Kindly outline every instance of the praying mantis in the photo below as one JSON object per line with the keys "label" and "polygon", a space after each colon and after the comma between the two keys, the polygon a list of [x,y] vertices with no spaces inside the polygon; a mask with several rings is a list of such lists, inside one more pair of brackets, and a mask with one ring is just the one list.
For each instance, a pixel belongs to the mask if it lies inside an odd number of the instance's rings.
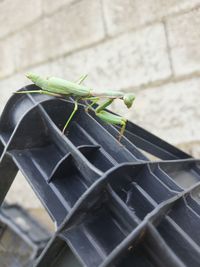
{"label": "praying mantis", "polygon": [[[60,78],[54,77],[47,77],[45,78],[31,72],[26,74],[26,77],[32,81],[36,85],[42,89],[36,90],[19,91],[15,93],[21,94],[28,93],[33,93],[46,94],[51,96],[68,98],[72,96],[74,99],[74,108],[65,125],[62,131],[64,134],[67,127],[78,109],[78,101],[83,100],[87,102],[86,111],[92,109],[97,117],[106,122],[115,125],[120,125],[121,127],[120,134],[118,140],[120,141],[124,133],[126,127],[127,119],[117,115],[111,113],[105,110],[115,99],[121,99],[128,108],[132,107],[135,96],[131,93],[126,93],[119,91],[114,91],[110,90],[100,91],[95,90],[82,85],[82,82],[86,79],[87,75],[81,76],[78,81],[74,82],[68,81]],[[93,106],[99,102],[102,98],[107,100],[99,105],[94,110]],[[87,101],[92,101],[89,105]]]}

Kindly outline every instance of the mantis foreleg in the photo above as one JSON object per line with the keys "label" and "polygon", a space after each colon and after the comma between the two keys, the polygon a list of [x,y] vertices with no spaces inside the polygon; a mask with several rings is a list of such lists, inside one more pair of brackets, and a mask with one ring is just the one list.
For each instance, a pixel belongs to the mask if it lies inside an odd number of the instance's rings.
{"label": "mantis foreleg", "polygon": [[112,98],[109,99],[97,107],[95,111],[96,114],[99,113],[111,104],[114,100],[114,98],[110,99]]}
{"label": "mantis foreleg", "polygon": [[124,118],[110,113],[104,110],[101,111],[97,113],[96,112],[96,116],[100,118],[102,120],[108,123],[116,125],[121,125],[120,135],[119,136],[118,140],[120,141],[122,136],[123,136],[126,126],[126,124],[127,120]]}
{"label": "mantis foreleg", "polygon": [[120,134],[118,140],[120,141],[122,136],[123,136],[126,126],[126,124],[127,120],[124,118],[110,113],[104,110],[104,109],[112,103],[114,99],[110,99],[108,100],[98,107],[95,111],[96,116],[105,121],[108,123],[116,125],[120,125],[122,126],[120,132]]}
{"label": "mantis foreleg", "polygon": [[74,105],[75,103],[74,108],[71,114],[64,127],[62,131],[64,135],[64,133],[67,127],[72,119],[78,108],[78,103],[76,100],[75,102]]}

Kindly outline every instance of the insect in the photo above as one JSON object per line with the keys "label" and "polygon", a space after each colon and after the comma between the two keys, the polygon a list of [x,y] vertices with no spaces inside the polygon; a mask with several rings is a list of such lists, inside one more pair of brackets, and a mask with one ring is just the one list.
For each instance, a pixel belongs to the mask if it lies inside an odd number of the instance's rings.
{"label": "insect", "polygon": [[[78,81],[74,82],[68,81],[60,78],[54,77],[50,77],[44,78],[39,75],[31,72],[26,74],[27,78],[28,78],[36,85],[42,89],[38,90],[32,90],[15,92],[20,94],[27,93],[34,93],[45,94],[57,97],[63,97],[65,98],[73,96],[74,100],[74,108],[65,125],[63,129],[63,134],[78,109],[78,100],[85,100],[87,104],[86,110],[92,109],[97,117],[106,122],[115,125],[120,125],[121,127],[119,138],[119,142],[123,135],[126,127],[127,119],[117,115],[115,115],[105,110],[115,99],[121,99],[128,108],[132,107],[133,102],[135,98],[134,94],[117,91],[108,90],[102,91],[97,91],[91,88],[82,85],[81,83],[86,79],[87,75],[81,76]],[[94,105],[98,103],[102,98],[107,100],[100,104],[94,109]],[[91,101],[89,105],[87,101]]]}

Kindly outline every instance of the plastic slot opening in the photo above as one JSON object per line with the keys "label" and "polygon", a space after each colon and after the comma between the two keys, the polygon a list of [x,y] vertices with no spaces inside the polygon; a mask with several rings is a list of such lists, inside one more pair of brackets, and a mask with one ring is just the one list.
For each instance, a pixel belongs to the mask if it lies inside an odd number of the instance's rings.
{"label": "plastic slot opening", "polygon": [[143,194],[141,188],[134,183],[131,183],[127,188],[123,189],[117,193],[130,210],[141,220],[143,220],[146,215],[151,212],[154,208],[153,204],[150,201],[150,199],[147,199]]}
{"label": "plastic slot opening", "polygon": [[[58,99],[52,99],[41,104],[49,116],[56,126],[57,127],[62,131],[64,127],[74,108],[74,104],[72,102],[63,100],[64,99],[60,99],[56,98]],[[76,120],[78,115],[79,115],[79,110],[78,110],[67,127],[65,132],[66,136],[70,133],[72,124]]]}
{"label": "plastic slot opening", "polygon": [[190,187],[200,181],[200,175],[198,175],[198,174],[190,164],[175,163],[177,164],[173,164],[173,166],[170,164],[161,164],[161,167],[163,171],[167,173],[174,182],[178,184],[181,188],[186,189]]}
{"label": "plastic slot opening", "polygon": [[[168,215],[171,218],[176,222],[176,224],[180,226],[194,241],[195,242],[200,246],[200,231],[199,227],[200,223],[200,216],[195,213],[191,208],[186,205],[185,201],[181,200],[177,201]],[[184,221],[183,219],[184,217]]]}
{"label": "plastic slot opening", "polygon": [[48,143],[41,147],[37,147],[29,149],[19,150],[13,150],[13,153],[22,159],[23,158],[25,159],[23,160],[29,159],[34,167],[38,169],[38,171],[42,174],[46,181],[49,177],[57,163],[61,160],[63,156],[63,152],[54,144],[50,142],[48,142]]}
{"label": "plastic slot opening", "polygon": [[159,177],[160,180],[168,186],[171,190],[179,192],[182,191],[182,188],[179,186],[178,185],[175,181],[171,179],[168,174],[161,169],[163,168],[160,168],[159,163],[156,167],[155,169],[154,167],[153,173],[158,177]]}
{"label": "plastic slot opening", "polygon": [[58,197],[62,202],[65,205],[67,205],[68,209],[71,208],[80,197],[87,189],[89,187],[88,180],[87,182],[81,173],[80,173],[74,164],[71,157],[67,157],[67,161],[63,162],[63,165],[61,170],[56,172],[55,173],[52,177],[49,184],[55,192]]}
{"label": "plastic slot opening", "polygon": [[77,259],[77,258],[67,246],[63,246],[63,247],[58,256],[59,257],[55,257],[57,258],[53,260],[53,266],[61,267],[65,267],[66,265],[66,264],[70,267],[81,267],[84,265],[80,264],[80,263]]}
{"label": "plastic slot opening", "polygon": [[138,173],[134,180],[144,191],[148,194],[158,203],[160,203],[172,197],[175,193],[169,190],[169,188],[161,181],[160,181],[158,177],[151,172],[148,166],[145,166],[142,170],[142,171]]}
{"label": "plastic slot opening", "polygon": [[19,168],[28,181],[34,189],[38,197],[42,203],[47,209],[49,214],[52,218],[53,220],[57,222],[57,224],[60,224],[67,214],[67,210],[66,209],[59,200],[56,196],[53,191],[50,187],[46,180],[47,179],[46,175],[41,168],[38,168],[38,167],[32,160],[30,156],[30,152],[25,150],[26,151],[14,151],[10,152],[16,161]]}
{"label": "plastic slot opening", "polygon": [[189,240],[189,236],[186,235],[184,231],[181,230],[175,222],[173,222],[169,217],[167,218],[162,220],[158,226],[157,225],[157,229],[168,245],[177,256],[184,262],[186,266],[199,266],[199,253],[196,249],[196,246],[192,244]]}
{"label": "plastic slot opening", "polygon": [[199,210],[199,215],[200,213],[200,186],[197,186],[196,188],[191,191],[190,196],[192,199],[193,200],[195,201],[195,204],[198,204]]}
{"label": "plastic slot opening", "polygon": [[17,149],[23,150],[37,147],[41,148],[46,146],[47,145],[51,142],[50,137],[51,139],[50,135],[46,120],[44,119],[42,115],[43,115],[39,107],[35,107],[35,108],[31,110],[32,111],[28,113],[24,116],[16,130],[9,146],[8,150]]}
{"label": "plastic slot opening", "polygon": [[94,141],[93,143],[92,141],[86,133],[82,131],[82,128],[78,126],[76,122],[72,122],[70,126],[70,130],[68,130],[66,135],[69,140],[76,146],[89,145],[94,145]]}
{"label": "plastic slot opening", "polygon": [[[190,194],[186,196],[187,205],[196,213],[200,216],[200,191],[199,189],[200,187],[198,187],[191,191]],[[198,191],[195,190],[198,189]]]}
{"label": "plastic slot opening", "polygon": [[169,199],[175,195],[175,192],[171,191],[150,169],[149,165],[143,164],[139,164],[137,165],[126,165],[117,169],[114,173],[114,175],[110,183],[114,191],[117,192],[123,190],[127,198],[129,196],[125,192],[129,191],[132,185],[133,186],[134,185],[139,190],[140,190],[145,197],[152,205],[156,206],[157,204]]}
{"label": "plastic slot opening", "polygon": [[0,141],[0,159],[2,155],[4,150],[4,146],[1,140]]}
{"label": "plastic slot opening", "polygon": [[[112,179],[111,183],[112,187],[116,192],[122,190],[122,189],[126,191],[126,188],[130,188],[130,187],[132,183],[139,188],[141,188],[146,195],[146,198],[150,197],[149,198],[156,203],[160,203],[172,197],[175,193],[168,188],[150,169],[148,165],[134,165],[130,166],[124,166],[122,170],[122,168],[118,170],[119,171],[115,173],[115,179]],[[118,186],[121,185],[120,187]]]}
{"label": "plastic slot opening", "polygon": [[[85,247],[90,247],[90,252],[91,250],[91,245],[98,255],[100,255],[98,261],[100,261],[100,258],[105,258],[116,246],[120,244],[125,237],[137,226],[137,223],[133,221],[130,222],[130,220],[124,212],[121,212],[119,206],[114,202],[112,202],[112,199],[108,199],[105,203],[98,203],[94,206],[93,206],[92,210],[88,211],[86,216],[84,222],[79,222],[79,224],[65,231],[65,237],[71,244],[78,254],[81,253],[82,255],[82,250],[80,244],[83,243]],[[91,255],[83,255],[85,261],[90,263],[91,259],[87,258],[91,256],[93,260],[94,254],[93,252]],[[92,265],[88,264],[85,266],[99,266],[97,265]],[[102,197],[106,198],[106,196],[102,196]]]}
{"label": "plastic slot opening", "polygon": [[[62,238],[68,243],[72,251],[73,251],[78,255],[82,262],[83,262],[81,266],[85,266],[90,267],[99,266],[102,261],[103,261],[104,255],[103,256],[101,250],[97,248],[94,244],[96,240],[90,240],[90,239],[86,234],[84,231],[83,227],[79,226],[81,227],[76,227],[71,229],[70,232],[64,233],[62,234]],[[62,267],[66,266],[66,264]],[[82,246],[79,245],[83,244],[82,245]]]}
{"label": "plastic slot opening", "polygon": [[148,253],[142,244],[139,244],[135,247],[133,244],[133,249],[130,248],[130,251],[125,254],[122,258],[116,265],[118,267],[131,267],[135,266],[140,267],[153,267],[157,266],[154,261],[155,260],[152,260]]}
{"label": "plastic slot opening", "polygon": [[[146,231],[142,228],[138,239],[134,240],[129,246],[128,251],[123,255],[118,255],[122,257],[121,258],[120,263],[116,266],[125,266],[129,267],[133,266],[133,264],[140,267],[144,267],[148,266],[153,267],[158,266],[156,267],[167,266],[181,266],[178,264],[174,264],[180,262],[178,258],[174,258],[176,257],[164,241],[157,231],[153,225],[148,224]],[[163,263],[163,259],[165,259],[164,266]]]}
{"label": "plastic slot opening", "polygon": [[[16,94],[11,98],[7,104],[6,108],[9,112],[5,113],[3,112],[1,119],[1,125],[0,132],[2,137],[6,144],[19,121],[21,120],[25,113],[27,113],[34,105],[27,95],[18,95]],[[30,120],[29,123],[26,125],[30,125]],[[16,99],[17,97],[17,101]]]}
{"label": "plastic slot opening", "polygon": [[63,153],[55,144],[51,143],[49,143],[49,144],[40,148],[35,148],[31,149],[28,151],[26,151],[28,157],[29,156],[30,156],[35,166],[43,173],[47,180],[51,174],[54,168],[57,164],[62,158],[63,157]]}
{"label": "plastic slot opening", "polygon": [[66,243],[65,240],[63,240],[61,236],[57,236],[55,235],[52,242],[51,243],[46,251],[40,259],[38,263],[37,262],[37,267],[42,267],[46,266],[53,267],[53,266],[60,267],[64,267],[67,265],[66,264],[71,267],[80,267],[84,266],[77,260],[77,255],[74,254]]}
{"label": "plastic slot opening", "polygon": [[83,147],[79,147],[79,150],[88,160],[91,163],[97,168],[104,172],[111,168],[114,164],[111,163],[108,158],[108,155],[105,155],[102,150],[99,146],[81,146]]}

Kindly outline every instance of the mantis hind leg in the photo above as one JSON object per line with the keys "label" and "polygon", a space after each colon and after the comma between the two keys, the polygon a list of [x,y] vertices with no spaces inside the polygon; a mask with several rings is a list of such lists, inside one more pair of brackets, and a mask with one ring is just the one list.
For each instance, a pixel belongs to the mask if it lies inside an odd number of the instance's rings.
{"label": "mantis hind leg", "polygon": [[76,100],[75,103],[74,108],[71,114],[64,127],[62,131],[63,135],[65,131],[70,122],[78,109],[78,103]]}
{"label": "mantis hind leg", "polygon": [[84,74],[86,75],[82,75],[76,82],[75,80],[75,83],[80,84],[88,77],[88,74]]}
{"label": "mantis hind leg", "polygon": [[19,91],[14,93],[17,94],[30,94],[28,93],[32,94],[30,93],[44,94],[52,96],[61,97],[61,95],[47,91],[43,90],[29,90],[25,91]]}

